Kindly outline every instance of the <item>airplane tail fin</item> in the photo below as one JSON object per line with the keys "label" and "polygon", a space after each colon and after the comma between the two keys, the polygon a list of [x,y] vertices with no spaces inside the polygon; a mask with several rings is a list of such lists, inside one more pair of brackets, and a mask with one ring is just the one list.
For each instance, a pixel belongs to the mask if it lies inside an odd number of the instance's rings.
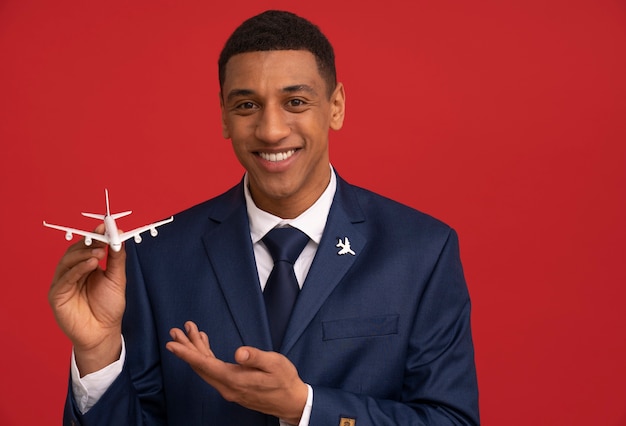
{"label": "airplane tail fin", "polygon": [[132,213],[132,211],[127,211],[119,213],[113,214],[110,213],[109,198],[108,191],[109,190],[105,189],[106,211],[106,215],[82,212],[83,216],[95,219],[104,220],[106,216],[110,216],[111,218],[115,220],[119,218],[124,217]]}
{"label": "airplane tail fin", "polygon": [[110,215],[109,198],[108,189],[105,188],[105,192],[106,208],[106,215],[108,216]]}

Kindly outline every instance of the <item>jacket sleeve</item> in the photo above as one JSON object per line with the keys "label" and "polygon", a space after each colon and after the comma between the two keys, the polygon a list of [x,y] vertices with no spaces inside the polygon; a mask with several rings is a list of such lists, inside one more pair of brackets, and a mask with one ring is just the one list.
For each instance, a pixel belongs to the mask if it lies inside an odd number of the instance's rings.
{"label": "jacket sleeve", "polygon": [[431,273],[418,307],[409,339],[405,363],[401,397],[399,401],[385,400],[335,389],[314,386],[314,397],[310,425],[338,425],[351,424],[349,420],[354,419],[357,426],[377,426],[475,425],[479,425],[478,392],[470,324],[470,302],[459,254],[458,240],[455,232],[451,229],[448,238]]}
{"label": "jacket sleeve", "polygon": [[[127,302],[133,303],[133,310],[126,312],[123,323],[123,335],[127,341],[133,341],[134,345],[127,346],[126,357],[122,371],[96,404],[86,414],[81,414],[77,407],[70,383],[65,405],[63,420],[64,425],[102,426],[117,425],[155,425],[166,424],[165,408],[160,369],[160,357],[153,326],[152,314],[138,263],[134,244],[127,244]],[[132,328],[124,327],[126,323],[133,324]]]}
{"label": "jacket sleeve", "polygon": [[63,425],[68,426],[75,426],[79,425],[88,426],[101,426],[117,424],[134,425],[144,425],[138,398],[130,379],[128,370],[126,366],[120,374],[103,395],[101,399],[85,414],[81,414],[76,405],[72,390],[71,382],[70,384],[64,410]]}

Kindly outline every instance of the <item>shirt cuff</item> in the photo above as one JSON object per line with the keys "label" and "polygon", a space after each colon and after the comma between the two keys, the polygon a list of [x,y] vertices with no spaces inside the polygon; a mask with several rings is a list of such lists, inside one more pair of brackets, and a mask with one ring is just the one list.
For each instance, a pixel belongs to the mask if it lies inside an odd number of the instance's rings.
{"label": "shirt cuff", "polygon": [[[312,409],[313,399],[313,390],[311,386],[307,384],[308,391],[307,400],[302,414],[301,419],[297,426],[308,426]],[[293,426],[286,422],[281,419],[279,419],[280,426]]]}
{"label": "shirt cuff", "polygon": [[95,372],[88,374],[81,378],[76,363],[74,350],[72,350],[71,363],[71,379],[73,392],[75,401],[80,412],[84,414],[98,402],[98,401],[122,371],[125,358],[125,343],[122,335],[122,347],[119,360]]}

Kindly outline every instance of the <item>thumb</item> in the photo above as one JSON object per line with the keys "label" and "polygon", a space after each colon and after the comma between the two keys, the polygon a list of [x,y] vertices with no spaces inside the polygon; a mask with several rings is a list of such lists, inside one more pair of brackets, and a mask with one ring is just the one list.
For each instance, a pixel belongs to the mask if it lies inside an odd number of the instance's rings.
{"label": "thumb", "polygon": [[125,275],[126,259],[126,255],[125,246],[123,243],[121,249],[118,251],[112,250],[109,246],[108,253],[106,263],[106,272],[110,279],[116,282],[125,282],[126,274]]}
{"label": "thumb", "polygon": [[242,366],[257,369],[266,370],[267,360],[269,353],[265,352],[253,347],[246,346],[242,346],[236,350],[235,355],[235,361]]}

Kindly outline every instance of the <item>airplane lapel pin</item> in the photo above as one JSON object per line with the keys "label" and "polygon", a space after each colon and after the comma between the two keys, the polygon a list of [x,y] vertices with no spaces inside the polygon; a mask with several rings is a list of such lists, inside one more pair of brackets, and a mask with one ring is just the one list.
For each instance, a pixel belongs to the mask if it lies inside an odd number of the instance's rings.
{"label": "airplane lapel pin", "polygon": [[350,244],[348,237],[345,237],[343,242],[339,237],[338,242],[335,247],[341,248],[340,249],[337,254],[340,255],[350,254],[354,256],[355,252],[351,249]]}

